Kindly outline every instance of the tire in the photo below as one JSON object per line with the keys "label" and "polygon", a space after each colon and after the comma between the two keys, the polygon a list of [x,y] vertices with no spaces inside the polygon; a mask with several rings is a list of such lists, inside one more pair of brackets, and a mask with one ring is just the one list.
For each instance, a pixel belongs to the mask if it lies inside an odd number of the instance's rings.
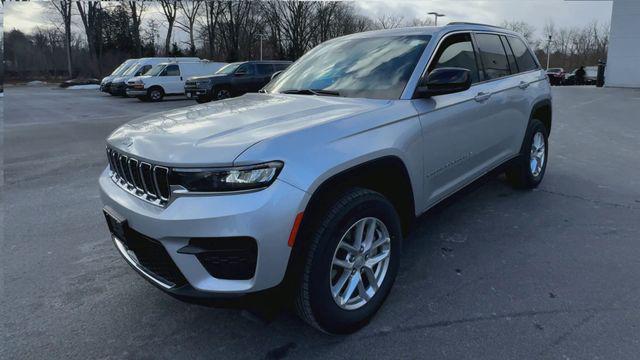
{"label": "tire", "polygon": [[[296,312],[306,322],[324,332],[336,334],[352,333],[367,324],[381,306],[390,291],[398,271],[401,250],[402,236],[400,219],[393,205],[381,194],[361,188],[353,188],[343,193],[328,208],[321,218],[313,222],[312,229],[305,230],[305,238],[310,240],[305,256],[303,270],[299,281],[295,303]],[[380,239],[386,238],[383,229],[387,230],[389,240],[373,250],[367,261],[361,254],[351,259],[342,247],[337,247],[344,241],[354,243],[352,238],[342,236],[349,232],[355,237],[357,225],[363,223],[366,230],[375,223],[375,244]],[[379,277],[376,290],[366,276],[366,268],[361,271],[334,265],[334,257],[341,259],[356,268],[383,255],[388,249],[388,254],[385,259],[372,267]],[[359,285],[350,297],[346,293],[352,279],[365,273],[362,285],[373,292],[368,300],[364,300]],[[337,285],[342,277],[346,277],[346,282],[338,294],[347,299],[352,298],[354,302],[339,304],[340,298],[334,300],[331,286]],[[380,227],[377,219],[384,227]],[[355,301],[360,297],[360,303]]]}
{"label": "tire", "polygon": [[164,95],[164,91],[159,87],[151,87],[147,92],[147,98],[152,102],[159,102],[163,100]]}
{"label": "tire", "polygon": [[219,100],[223,100],[232,97],[232,94],[230,89],[226,87],[217,87],[213,89],[212,94],[212,100],[216,101]]}
{"label": "tire", "polygon": [[[507,169],[506,174],[508,180],[514,188],[521,189],[534,189],[540,184],[545,174],[548,161],[548,130],[540,120],[532,119],[526,132],[520,154]],[[539,143],[543,144],[544,148],[539,148]]]}
{"label": "tire", "polygon": [[211,99],[207,97],[196,97],[195,99],[197,103],[201,104],[206,103],[211,101]]}

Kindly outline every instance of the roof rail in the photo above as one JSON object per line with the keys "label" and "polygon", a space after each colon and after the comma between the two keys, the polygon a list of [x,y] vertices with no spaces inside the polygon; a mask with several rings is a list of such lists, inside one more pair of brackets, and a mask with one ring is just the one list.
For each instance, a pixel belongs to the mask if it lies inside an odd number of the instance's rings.
{"label": "roof rail", "polygon": [[480,23],[468,22],[449,22],[447,25],[447,26],[452,25],[474,25],[491,27],[495,28],[504,29],[503,27],[492,25]]}

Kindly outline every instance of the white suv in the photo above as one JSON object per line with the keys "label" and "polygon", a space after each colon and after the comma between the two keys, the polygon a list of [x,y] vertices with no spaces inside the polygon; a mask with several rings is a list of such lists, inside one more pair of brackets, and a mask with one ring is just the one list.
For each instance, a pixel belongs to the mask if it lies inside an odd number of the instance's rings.
{"label": "white suv", "polygon": [[330,40],[307,53],[265,87],[262,92],[152,115],[119,127],[106,139],[109,164],[99,179],[107,222],[118,250],[140,275],[167,293],[186,300],[247,295],[273,289],[290,289],[299,315],[310,324],[329,333],[353,332],[368,322],[389,293],[399,268],[402,240],[413,219],[447,197],[497,167],[505,165],[509,181],[519,188],[535,188],[544,177],[552,118],[550,85],[544,72],[520,35],[497,27],[460,23],[441,27],[408,28],[361,33]]}

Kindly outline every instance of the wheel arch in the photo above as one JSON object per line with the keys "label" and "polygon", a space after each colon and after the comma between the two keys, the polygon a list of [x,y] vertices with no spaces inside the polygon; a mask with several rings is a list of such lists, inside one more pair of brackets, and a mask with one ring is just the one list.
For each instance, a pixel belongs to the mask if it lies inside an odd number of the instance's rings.
{"label": "wheel arch", "polygon": [[545,99],[537,102],[533,105],[529,121],[536,119],[540,120],[545,126],[547,130],[548,134],[546,135],[550,135],[551,131],[552,123],[552,103],[550,99]]}

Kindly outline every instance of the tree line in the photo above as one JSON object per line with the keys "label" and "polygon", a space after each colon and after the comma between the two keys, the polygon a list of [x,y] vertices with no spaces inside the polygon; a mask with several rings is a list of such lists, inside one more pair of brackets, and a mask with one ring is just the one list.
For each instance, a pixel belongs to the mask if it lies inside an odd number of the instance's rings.
{"label": "tree line", "polygon": [[[359,14],[353,3],[337,1],[240,1],[236,0],[190,1],[161,0],[157,1],[85,1],[55,0],[48,3],[48,15],[53,26],[36,28],[30,35],[16,29],[5,32],[5,69],[7,77],[16,79],[49,78],[99,77],[109,73],[125,59],[155,56],[197,56],[217,61],[237,61],[263,58],[295,60],[315,46],[331,38],[363,31],[409,26],[433,25],[431,19],[407,18],[387,14],[372,18]],[[594,23],[584,28],[566,29],[550,24],[543,30],[553,35],[552,65],[570,67],[582,62],[589,64],[605,54],[608,38],[608,28]],[[534,38],[535,29],[523,22],[510,22],[503,25],[521,33],[537,48],[536,54],[546,63],[546,43]]]}

